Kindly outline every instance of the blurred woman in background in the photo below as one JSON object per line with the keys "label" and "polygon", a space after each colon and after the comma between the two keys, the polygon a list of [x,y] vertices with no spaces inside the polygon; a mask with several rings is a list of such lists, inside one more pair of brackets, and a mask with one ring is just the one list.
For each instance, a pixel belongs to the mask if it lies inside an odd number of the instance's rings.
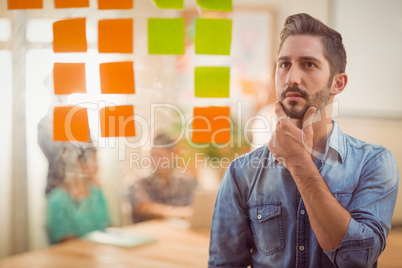
{"label": "blurred woman in background", "polygon": [[92,231],[99,230],[104,230],[109,224],[110,220],[105,199],[97,181],[96,175],[98,170],[96,154],[96,149],[92,148],[81,148],[69,143],[65,143],[63,150],[62,160],[65,166],[65,173],[63,182],[52,190],[47,196],[47,206],[46,225],[51,245],[52,244],[83,236]]}

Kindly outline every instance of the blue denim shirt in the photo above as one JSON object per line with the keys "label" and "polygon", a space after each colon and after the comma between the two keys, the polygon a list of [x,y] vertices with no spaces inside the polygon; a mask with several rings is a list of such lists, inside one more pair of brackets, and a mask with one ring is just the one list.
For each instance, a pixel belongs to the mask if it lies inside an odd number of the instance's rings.
{"label": "blue denim shirt", "polygon": [[390,151],[381,146],[366,143],[342,133],[335,122],[334,127],[324,151],[315,161],[317,168],[333,194],[342,206],[348,210],[352,218],[339,248],[327,252],[322,250],[311,227],[303,201],[290,172],[273,157],[266,146],[238,158],[231,163],[222,180],[215,206],[211,232],[209,267],[246,267],[250,265],[255,268],[265,267],[376,267],[378,257],[385,247],[397,196],[399,176],[395,160]]}

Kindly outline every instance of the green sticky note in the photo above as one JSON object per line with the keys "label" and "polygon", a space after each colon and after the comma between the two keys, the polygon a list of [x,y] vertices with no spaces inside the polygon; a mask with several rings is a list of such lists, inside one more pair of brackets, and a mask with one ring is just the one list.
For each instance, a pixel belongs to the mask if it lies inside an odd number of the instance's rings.
{"label": "green sticky note", "polygon": [[232,11],[232,0],[197,0],[197,3],[201,8],[209,10],[222,11]]}
{"label": "green sticky note", "polygon": [[183,0],[153,0],[155,4],[158,8],[165,9],[183,9],[184,7]]}
{"label": "green sticky note", "polygon": [[230,67],[195,67],[195,97],[214,98],[229,98],[230,71]]}
{"label": "green sticky note", "polygon": [[149,54],[167,54],[184,55],[184,18],[148,18],[148,46]]}
{"label": "green sticky note", "polygon": [[196,18],[195,41],[195,53],[198,54],[225,55],[230,55],[230,51],[232,30],[232,21],[228,19],[204,19]]}

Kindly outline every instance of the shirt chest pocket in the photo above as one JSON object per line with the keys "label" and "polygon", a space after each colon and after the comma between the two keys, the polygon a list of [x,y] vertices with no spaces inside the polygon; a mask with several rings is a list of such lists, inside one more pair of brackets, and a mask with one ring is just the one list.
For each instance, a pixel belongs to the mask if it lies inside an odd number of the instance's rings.
{"label": "shirt chest pocket", "polygon": [[254,240],[257,250],[265,255],[270,255],[281,250],[284,246],[282,225],[281,218],[281,214],[282,210],[281,203],[272,203],[270,204],[266,204],[254,206],[250,207],[249,210],[251,223],[251,227],[253,232]]}

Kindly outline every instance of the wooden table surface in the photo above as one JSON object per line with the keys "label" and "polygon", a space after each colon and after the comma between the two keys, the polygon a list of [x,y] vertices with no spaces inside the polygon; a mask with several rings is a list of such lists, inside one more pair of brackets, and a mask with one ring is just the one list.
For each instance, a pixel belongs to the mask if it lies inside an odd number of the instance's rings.
{"label": "wooden table surface", "polygon": [[0,261],[0,268],[37,268],[71,268],[77,267],[89,268],[93,267],[100,268],[131,268],[135,267],[144,268],[172,268],[207,267],[209,240],[208,232],[197,232],[181,229],[162,221],[151,221],[124,228],[124,231],[131,232],[140,235],[145,235],[153,237],[157,240],[151,243],[132,248],[126,248],[109,245],[100,244],[84,240],[78,239],[70,241],[42,250],[25,253],[6,258]]}
{"label": "wooden table surface", "polygon": [[[123,229],[126,231],[141,235],[147,235],[156,238],[155,242],[137,247],[131,248],[125,248],[109,245],[105,245],[78,239],[47,248],[43,250],[30,252],[13,256],[0,260],[0,268],[71,268],[80,267],[89,268],[93,267],[100,268],[129,268],[190,268],[207,267],[209,239],[209,231],[197,232],[181,229],[162,221],[151,221],[130,226]],[[402,268],[402,228],[392,230],[387,240],[387,245],[386,249],[380,257],[378,268]]]}
{"label": "wooden table surface", "polygon": [[378,267],[381,268],[401,268],[402,266],[402,227],[397,227],[399,228],[393,228],[390,233],[387,239],[387,243],[386,247],[384,251],[381,255],[378,262]]}

